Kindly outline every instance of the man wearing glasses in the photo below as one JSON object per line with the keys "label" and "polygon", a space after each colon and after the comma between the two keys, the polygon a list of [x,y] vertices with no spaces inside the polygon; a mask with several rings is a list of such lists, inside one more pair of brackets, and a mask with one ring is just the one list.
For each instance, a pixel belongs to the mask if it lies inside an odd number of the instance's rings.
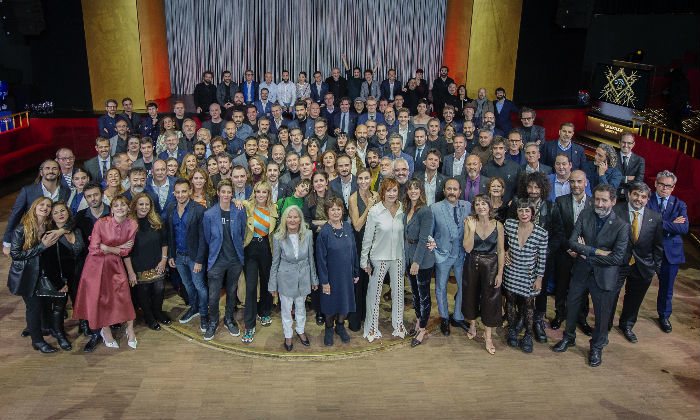
{"label": "man wearing glasses", "polygon": [[520,111],[520,118],[522,126],[518,128],[522,138],[523,143],[526,144],[532,142],[539,144],[545,141],[545,130],[543,126],[534,125],[536,114],[534,110],[523,106]]}
{"label": "man wearing glasses", "polygon": [[656,191],[649,199],[646,207],[661,214],[663,221],[663,244],[664,252],[660,271],[658,275],[659,279],[659,289],[657,299],[657,310],[659,317],[659,326],[663,332],[669,333],[673,330],[669,319],[672,309],[673,286],[680,264],[685,263],[685,259],[682,235],[688,234],[689,228],[686,203],[676,197],[671,195],[678,179],[672,172],[665,170],[657,174],[655,183]]}
{"label": "man wearing glasses", "polygon": [[66,189],[70,189],[72,186],[72,177],[76,169],[74,164],[75,162],[75,157],[73,153],[70,149],[66,148],[60,148],[56,153],[56,161],[58,162],[62,176],[59,180],[62,186],[66,187]]}
{"label": "man wearing glasses", "polygon": [[618,200],[622,199],[626,201],[626,192],[630,183],[635,182],[644,182],[645,162],[644,158],[632,152],[635,142],[634,134],[630,133],[623,133],[620,139],[620,155],[618,159],[617,166],[623,176],[623,178],[618,189]]}

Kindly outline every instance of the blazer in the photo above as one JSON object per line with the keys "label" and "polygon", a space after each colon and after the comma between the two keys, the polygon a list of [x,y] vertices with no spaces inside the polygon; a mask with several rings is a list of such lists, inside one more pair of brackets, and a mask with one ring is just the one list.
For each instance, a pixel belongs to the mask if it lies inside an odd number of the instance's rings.
{"label": "blazer", "polygon": [[335,107],[334,107],[333,111],[330,111],[324,106],[321,111],[321,116],[325,118],[328,122],[332,124],[332,123],[334,116],[340,112],[340,110],[337,106]]}
{"label": "blazer", "polygon": [[266,116],[271,116],[271,107],[273,104],[272,102],[268,100],[265,104],[260,100],[256,100],[254,104],[258,113],[259,116],[265,115]]}
{"label": "blazer", "polygon": [[[453,175],[454,152],[444,157],[442,168],[442,173],[448,177],[452,177]],[[466,164],[466,158],[468,155],[465,151],[464,163]],[[464,166],[462,172],[463,175],[466,171],[466,169]]]}
{"label": "blazer", "polygon": [[[184,157],[187,153],[187,151],[183,149],[178,148],[177,156],[176,158],[179,164],[181,164]],[[167,150],[162,152],[158,155],[158,159],[164,160],[167,161],[170,157],[167,151]]]}
{"label": "blazer", "polygon": [[495,124],[496,128],[500,129],[504,133],[508,133],[512,129],[511,116],[512,113],[518,113],[518,108],[511,100],[505,99],[502,107],[501,112],[498,111],[497,100],[493,100],[493,108],[495,115]]}
{"label": "blazer", "polygon": [[404,228],[403,224],[404,216],[403,206],[400,205],[393,219],[391,214],[381,202],[372,206],[368,212],[362,244],[360,259],[360,267],[364,268],[370,265],[370,260],[396,260],[404,258]]}
{"label": "blazer", "polygon": [[289,178],[289,182],[284,182],[280,179],[277,183],[277,199],[279,200],[292,195],[294,192],[294,190],[290,184],[291,179],[290,174],[286,173],[281,176],[286,176],[285,179]]}
{"label": "blazer", "polygon": [[[91,180],[94,182],[101,184],[103,179],[102,177],[99,159],[100,157],[96,156],[90,159],[85,162],[83,166],[90,176]],[[112,161],[111,162],[111,155],[109,159],[110,164],[108,169],[110,169]]]}
{"label": "blazer", "polygon": [[[18,224],[19,224],[22,217],[29,209],[35,200],[43,196],[43,190],[40,182],[25,186],[21,189],[13,205],[7,221],[6,229],[3,238],[3,244],[11,244],[13,233]],[[59,186],[58,201],[62,201],[67,203],[71,193],[71,190]]]}
{"label": "blazer", "polygon": [[[205,247],[205,251],[208,255],[208,261],[207,268],[211,269],[215,263],[220,253],[223,242],[223,229],[221,219],[221,208],[219,203],[205,211],[202,221],[202,225]],[[246,231],[246,214],[244,210],[231,205],[230,210],[230,232],[234,247],[240,264],[243,265],[244,259],[243,243]]]}
{"label": "blazer", "polygon": [[[249,88],[245,80],[244,80],[239,83],[239,90],[244,96],[244,101],[247,103],[253,103],[259,99],[258,82],[254,81],[251,82],[250,93],[248,90]],[[248,100],[249,94],[252,98],[252,100]]]}
{"label": "blazer", "polygon": [[[669,264],[681,264],[685,263],[685,257],[682,236],[688,234],[689,230],[689,224],[686,203],[674,196],[669,196],[666,206],[666,210],[662,212],[659,207],[657,194],[653,193],[647,204],[647,208],[661,214],[663,222],[663,240],[664,256]],[[686,219],[685,223],[672,223],[678,216],[682,216]]]}
{"label": "blazer", "polygon": [[394,97],[400,94],[403,86],[399,80],[397,79],[394,80],[393,91],[391,88],[389,80],[386,79],[381,82],[380,89],[380,98],[383,99],[390,100],[390,97]]}
{"label": "blazer", "polygon": [[608,184],[612,186],[617,190],[619,190],[619,187],[623,179],[623,177],[619,170],[615,167],[609,168],[606,171],[604,175],[600,176],[597,171],[597,167],[591,163],[587,172],[588,185],[593,189],[600,184]]}
{"label": "blazer", "polygon": [[[554,185],[556,180],[556,173],[552,173],[548,175],[548,178],[550,186],[550,193],[548,199],[550,201],[555,201],[556,198],[555,187]],[[592,197],[592,192],[590,184],[591,183],[587,183],[585,189],[585,193],[588,197]]]}
{"label": "blazer", "polygon": [[404,153],[410,155],[414,160],[414,165],[413,172],[425,172],[425,166],[424,161],[430,149],[426,143],[423,147],[419,155],[416,155],[418,149],[414,146],[408,146],[404,149]]}
{"label": "blazer", "polygon": [[[415,146],[414,137],[415,127],[412,122],[409,122],[408,129],[406,136],[406,140],[403,145],[402,149],[406,149],[406,148]],[[395,125],[388,129],[389,134],[395,133],[399,133],[399,125],[395,123]]]}
{"label": "blazer", "polygon": [[471,214],[471,204],[463,200],[458,200],[457,205],[457,214],[459,223],[455,224],[452,205],[446,200],[443,200],[430,205],[434,217],[433,236],[437,245],[434,251],[435,255],[435,262],[439,264],[453,258],[463,259],[465,256],[465,251],[462,245],[464,233],[464,219]]}
{"label": "blazer", "polygon": [[[554,250],[558,249],[565,253],[569,248],[568,240],[572,233],[575,225],[574,220],[573,198],[572,194],[567,194],[556,198],[552,211],[552,230],[550,233],[550,249]],[[591,210],[593,201],[591,196],[587,194],[584,206],[584,210]]]}
{"label": "blazer", "polygon": [[[186,242],[189,258],[199,264],[204,264],[206,255],[206,245],[204,241],[203,226],[202,222],[206,208],[190,199],[185,208],[185,217],[184,222],[187,227],[186,232]],[[168,250],[169,258],[177,258],[177,251],[175,235],[175,227],[173,223],[173,217],[177,209],[177,202],[172,202],[166,210],[166,216],[165,220],[168,228]]]}
{"label": "blazer", "polygon": [[519,127],[516,129],[520,132],[523,143],[535,142],[539,140],[542,143],[544,143],[546,138],[545,135],[545,128],[541,126],[537,125],[533,125],[529,133],[529,134],[525,131],[523,127]]}
{"label": "blazer", "polygon": [[[459,181],[460,185],[461,196],[460,199],[467,200],[467,194],[466,190],[467,186],[467,174],[465,169],[461,175],[455,178]],[[479,183],[480,181],[479,190],[479,194],[488,194],[488,185],[490,178],[484,175],[480,175]]]}
{"label": "blazer", "polygon": [[[378,100],[380,99],[381,92],[380,91],[380,82],[376,80],[372,80],[371,87],[366,80],[363,80],[360,91],[360,97],[366,100],[367,98],[371,96]],[[356,98],[352,98],[353,101]]]}
{"label": "blazer", "polygon": [[429,251],[426,246],[428,239],[432,232],[434,221],[434,217],[430,207],[423,205],[413,216],[409,222],[405,213],[404,216],[405,238],[404,248],[405,252],[404,261],[408,267],[414,262],[418,264],[421,269],[427,269],[433,267],[435,262],[435,257],[433,252]]}
{"label": "blazer", "polygon": [[[222,80],[216,87],[216,98],[217,102],[223,110],[225,102],[225,84]],[[236,82],[232,81],[229,86],[230,88],[230,102],[233,103],[233,98],[236,92],[238,92],[239,88]]]}
{"label": "blazer", "polygon": [[[630,228],[626,220],[621,220],[612,210],[600,232],[596,234],[596,213],[591,209],[582,211],[569,238],[569,248],[578,254],[572,269],[572,281],[584,281],[589,275],[593,275],[594,280],[599,288],[606,291],[615,291],[619,272],[619,266],[623,264],[628,245]],[[594,256],[595,249],[611,251],[608,256]],[[585,245],[580,244],[577,239],[580,235],[585,241]],[[586,256],[585,260],[582,255]]]}
{"label": "blazer", "polygon": [[311,92],[310,96],[314,102],[318,103],[322,103],[325,97],[328,92],[328,86],[326,82],[322,81],[319,89],[315,81],[310,83],[310,90]]}
{"label": "blazer", "polygon": [[[540,163],[539,166],[539,172],[545,175],[549,175],[553,173],[552,167],[549,166],[542,163]],[[527,164],[528,163],[525,163],[521,165],[521,174],[523,175],[527,174],[527,168],[526,170]]]}
{"label": "blazer", "polygon": [[[643,216],[637,220],[640,224],[639,231],[639,235],[637,241],[633,242],[632,237],[631,222],[630,225],[630,238],[622,266],[628,265],[632,255],[635,259],[635,266],[643,278],[651,280],[654,274],[659,272],[663,258],[663,221],[660,214],[650,209],[645,208]],[[629,206],[627,202],[622,202],[615,205],[613,209],[618,217],[622,220],[630,220]]]}
{"label": "blazer", "polygon": [[[415,170],[415,164],[414,160],[412,156],[404,152],[401,152],[401,156],[400,157],[404,159],[408,162],[409,170],[409,178],[412,177]],[[387,157],[393,161],[397,159],[389,150],[386,156],[385,154],[385,157]]]}
{"label": "blazer", "polygon": [[568,154],[571,158],[572,166],[572,170],[585,169],[585,164],[586,160],[585,153],[582,146],[572,143],[570,148],[565,152],[561,151],[558,146],[558,139],[556,140],[548,141],[541,143],[540,147],[541,149],[541,157],[540,162],[552,167],[554,167],[556,156],[561,153]]}
{"label": "blazer", "polygon": [[[332,180],[329,184],[330,189],[334,194],[342,199],[343,198],[342,183],[340,175]],[[351,186],[350,195],[351,195],[358,190],[357,179],[356,175],[351,175],[351,180],[350,184]],[[345,213],[346,217],[349,213],[348,212],[347,203],[345,203]]]}
{"label": "blazer", "polygon": [[618,197],[620,198],[625,197],[628,187],[627,176],[634,176],[634,182],[644,182],[645,166],[645,159],[637,154],[632,153],[630,157],[627,165],[623,165],[623,160],[622,155],[618,154],[618,160],[616,168],[620,171],[622,178],[618,191]]}
{"label": "blazer", "polygon": [[[253,196],[249,199],[242,202],[245,209],[247,218],[246,223],[246,231],[244,241],[244,247],[248,245],[252,240],[254,235],[255,223],[254,215],[255,205],[255,200]],[[270,215],[270,221],[269,238],[270,240],[276,228],[278,217],[277,208],[272,202],[269,209]],[[269,241],[269,244],[272,248],[272,241]]]}
{"label": "blazer", "polygon": [[37,282],[41,272],[40,265],[40,255],[46,248],[41,241],[28,250],[23,250],[23,246],[25,238],[23,225],[20,225],[12,231],[10,254],[12,260],[8,276],[8,287],[12,293],[19,296],[30,297],[34,294]]}
{"label": "blazer", "polygon": [[311,287],[319,284],[315,267],[313,247],[313,235],[308,230],[303,238],[299,240],[298,253],[295,257],[293,244],[290,238],[281,239],[273,237],[272,258],[268,288],[269,292],[277,292],[283,296],[293,298],[305,296],[311,293]]}
{"label": "blazer", "polygon": [[[435,176],[436,177],[435,198],[435,202],[443,201],[444,197],[444,183],[448,177],[438,171]],[[420,181],[425,184],[425,171],[417,171],[413,174],[412,178]]]}
{"label": "blazer", "polygon": [[[353,137],[355,129],[357,122],[357,115],[349,111],[346,117],[347,119],[347,125],[348,129],[346,133]],[[332,125],[332,129],[327,132],[331,133],[337,128],[342,130],[341,125],[342,112],[336,112],[333,116],[331,121]]]}
{"label": "blazer", "polygon": [[155,201],[156,209],[162,218],[165,216],[164,211],[171,203],[175,202],[174,191],[174,186],[176,179],[175,177],[168,177],[169,187],[168,196],[165,205],[161,207],[159,201],[159,197],[156,191],[153,189],[152,184],[153,179],[152,176],[148,176],[146,180],[146,185],[144,189],[145,192],[151,192],[156,199]]}
{"label": "blazer", "polygon": [[[365,112],[365,113],[360,114],[357,119],[357,124],[366,124],[367,121],[369,121],[369,114]],[[384,123],[384,117],[382,113],[378,111],[375,113],[375,117],[374,121],[378,123]]]}

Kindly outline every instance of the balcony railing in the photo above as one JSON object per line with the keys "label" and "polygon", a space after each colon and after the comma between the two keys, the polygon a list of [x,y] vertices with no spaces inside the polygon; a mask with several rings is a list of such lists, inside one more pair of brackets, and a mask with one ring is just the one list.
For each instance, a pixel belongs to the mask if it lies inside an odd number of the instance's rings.
{"label": "balcony railing", "polygon": [[649,123],[641,119],[632,119],[633,128],[639,128],[639,135],[671,148],[679,151],[693,158],[700,158],[700,140],[683,133],[661,126]]}
{"label": "balcony railing", "polygon": [[0,135],[9,132],[22,129],[29,127],[30,123],[29,111],[24,111],[22,112],[6,116],[0,116]]}

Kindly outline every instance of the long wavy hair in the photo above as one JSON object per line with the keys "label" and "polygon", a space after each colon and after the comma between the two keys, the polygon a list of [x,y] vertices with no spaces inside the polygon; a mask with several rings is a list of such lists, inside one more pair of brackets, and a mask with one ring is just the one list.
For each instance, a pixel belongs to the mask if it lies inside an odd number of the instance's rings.
{"label": "long wavy hair", "polygon": [[[51,215],[57,207],[63,207],[66,209],[68,217],[63,228],[67,230],[73,231],[75,224],[74,218],[72,213],[69,207],[65,202],[61,201],[56,201],[58,202],[53,203]],[[53,216],[51,216],[50,226],[53,229],[57,228],[55,221],[53,220]]]}
{"label": "long wavy hair", "polygon": [[280,223],[277,232],[274,236],[277,240],[284,240],[289,236],[287,230],[287,219],[290,212],[294,211],[299,215],[300,219],[300,225],[298,234],[299,236],[299,241],[302,242],[304,238],[308,233],[309,231],[304,220],[303,212],[299,207],[295,205],[291,205],[285,209],[280,219]]}
{"label": "long wavy hair", "polygon": [[406,189],[406,194],[403,205],[406,213],[410,212],[412,206],[412,202],[408,195],[408,190],[412,188],[417,188],[421,191],[418,199],[416,202],[414,210],[414,214],[418,212],[419,209],[427,204],[427,200],[425,194],[423,182],[417,179],[413,179],[407,182]]}
{"label": "long wavy hair", "polygon": [[116,197],[111,201],[110,206],[112,208],[111,212],[113,218],[113,210],[114,204],[121,201],[122,202],[126,204],[128,211],[126,217],[126,218],[134,220],[136,220],[136,218],[135,214],[131,209],[131,204],[129,200],[125,197],[122,195]]}
{"label": "long wavy hair", "polygon": [[138,201],[142,198],[146,198],[149,202],[150,208],[148,213],[146,217],[152,229],[156,230],[160,230],[162,227],[162,222],[158,214],[155,210],[155,205],[150,195],[144,192],[142,192],[135,195],[131,200],[130,209],[133,216],[137,217],[137,209]]}
{"label": "long wavy hair", "polygon": [[192,185],[193,191],[194,193],[194,185],[192,184],[192,180],[195,174],[199,174],[205,179],[204,192],[207,199],[211,199],[216,196],[216,191],[209,176],[207,171],[202,168],[196,168],[189,177],[189,180]]}
{"label": "long wavy hair", "polygon": [[21,223],[24,229],[24,237],[23,250],[27,250],[38,244],[41,239],[39,232],[43,229],[44,233],[49,226],[51,221],[50,213],[41,225],[36,215],[36,209],[38,205],[44,201],[48,201],[52,206],[53,204],[49,198],[43,197],[38,197],[31,205],[29,209],[21,219]]}
{"label": "long wavy hair", "polygon": [[266,181],[259,181],[254,185],[252,195],[251,193],[250,202],[256,205],[257,203],[255,196],[255,192],[259,190],[266,190],[268,193],[267,200],[264,207],[267,209],[271,208],[274,204],[272,201],[271,185]]}
{"label": "long wavy hair", "polygon": [[191,153],[187,153],[183,158],[178,171],[178,175],[180,178],[189,179],[192,174],[195,171],[189,172],[186,167],[186,162],[189,157],[193,157],[195,160],[195,164],[197,164],[197,160],[195,155]]}
{"label": "long wavy hair", "polygon": [[[248,158],[248,179],[254,184],[256,184],[267,180],[266,173],[266,165],[262,158],[256,155]],[[250,169],[251,165],[251,161],[257,161],[260,166],[262,171],[260,175],[254,175]]]}

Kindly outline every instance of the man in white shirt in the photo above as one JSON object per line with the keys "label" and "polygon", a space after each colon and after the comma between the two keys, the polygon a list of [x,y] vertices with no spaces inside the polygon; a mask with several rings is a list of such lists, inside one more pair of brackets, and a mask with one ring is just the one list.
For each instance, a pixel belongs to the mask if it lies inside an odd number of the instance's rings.
{"label": "man in white shirt", "polygon": [[273,80],[273,76],[271,72],[265,72],[264,77],[264,81],[259,84],[259,91],[260,93],[264,87],[268,90],[268,100],[272,103],[276,103],[278,99],[277,100],[278,92],[278,88],[277,84],[275,84]]}
{"label": "man in white shirt", "polygon": [[466,139],[463,133],[457,133],[453,140],[454,153],[445,157],[442,169],[442,173],[448,177],[460,177],[462,174],[465,166],[467,153],[466,152]]}
{"label": "man in white shirt", "polygon": [[277,89],[277,100],[284,110],[289,111],[296,100],[296,88],[293,82],[290,81],[289,70],[282,70],[282,81],[278,84]]}

